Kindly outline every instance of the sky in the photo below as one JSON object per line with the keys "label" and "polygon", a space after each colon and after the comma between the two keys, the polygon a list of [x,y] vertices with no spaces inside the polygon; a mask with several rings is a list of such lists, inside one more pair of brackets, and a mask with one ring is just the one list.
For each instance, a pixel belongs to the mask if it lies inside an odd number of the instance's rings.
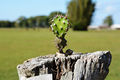
{"label": "sky", "polygon": [[[52,12],[55,11],[59,11],[66,12],[67,10],[67,6],[70,0],[0,0],[0,20],[8,20],[13,21],[19,18],[20,16],[24,16],[28,18],[33,16],[48,15]],[[119,13],[120,9],[120,0],[94,0],[95,3],[96,1],[96,11],[94,13],[93,20],[91,25],[96,26],[100,25],[104,22],[103,21],[106,17],[107,16],[111,15],[113,16],[114,24],[120,24],[120,11]]]}
{"label": "sky", "polygon": [[120,0],[97,0],[96,3],[97,3],[96,6],[96,10],[94,14],[93,21],[91,25],[97,26],[102,24],[104,19],[108,16],[111,15],[112,15],[114,23],[115,24],[120,24]]}

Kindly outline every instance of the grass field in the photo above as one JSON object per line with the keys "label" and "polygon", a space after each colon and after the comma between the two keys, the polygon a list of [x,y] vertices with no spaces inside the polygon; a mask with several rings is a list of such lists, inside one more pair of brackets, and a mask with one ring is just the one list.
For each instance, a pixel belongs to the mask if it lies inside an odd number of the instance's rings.
{"label": "grass field", "polygon": [[[17,69],[16,71],[16,66],[21,63],[26,59],[38,56],[50,54],[54,54],[57,51],[54,44],[54,39],[55,37],[52,32],[51,32],[47,29],[40,29],[35,31],[31,29],[31,30],[26,31],[25,29],[0,29],[0,80],[18,80]],[[112,58],[112,63],[110,66],[110,72],[106,79],[107,80],[120,80],[120,31],[97,31],[79,32],[75,32],[71,30],[70,30],[67,35],[66,38],[68,41],[68,46],[65,48],[69,48],[72,49],[76,52],[81,52],[85,53],[88,52],[92,52],[102,50],[110,50],[112,54],[113,60]]]}

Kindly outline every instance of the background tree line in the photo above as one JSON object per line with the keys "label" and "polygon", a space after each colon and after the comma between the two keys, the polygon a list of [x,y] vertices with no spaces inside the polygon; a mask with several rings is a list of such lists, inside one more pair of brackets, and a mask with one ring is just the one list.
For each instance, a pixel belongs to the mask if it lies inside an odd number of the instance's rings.
{"label": "background tree line", "polygon": [[[90,25],[92,21],[92,17],[95,10],[95,2],[92,2],[92,0],[71,0],[67,6],[67,10],[68,9],[66,16],[67,15],[69,19],[72,24],[73,30],[87,30],[88,26]],[[27,18],[23,16],[19,18],[15,21],[11,22],[12,21],[0,21],[0,27],[18,27],[33,28],[40,27],[44,28],[45,27],[49,27],[49,22],[51,21],[48,21],[52,19],[51,18],[57,14],[61,14],[65,15],[64,13],[60,12],[53,12],[48,16],[39,16]]]}
{"label": "background tree line", "polygon": [[38,16],[27,18],[23,16],[19,17],[16,21],[0,21],[0,28],[15,28],[13,27],[20,28],[34,28],[41,27],[42,28],[49,27],[49,23],[51,18],[55,16],[57,14],[63,14],[64,16],[64,13],[60,12],[59,12],[55,11],[57,12],[53,12],[48,16]]}
{"label": "background tree line", "polygon": [[50,18],[52,18],[54,16],[58,13],[61,14],[65,14],[61,12],[53,12],[48,16],[38,16],[27,18],[23,16],[19,17],[16,21],[0,21],[0,28],[12,28],[16,27],[23,28],[33,28],[40,27],[44,28],[45,27],[49,27],[49,24],[50,20],[49,22]]}
{"label": "background tree line", "polygon": [[0,29],[1,27],[4,28],[9,28],[14,27],[14,23],[16,22],[6,21],[0,21]]}

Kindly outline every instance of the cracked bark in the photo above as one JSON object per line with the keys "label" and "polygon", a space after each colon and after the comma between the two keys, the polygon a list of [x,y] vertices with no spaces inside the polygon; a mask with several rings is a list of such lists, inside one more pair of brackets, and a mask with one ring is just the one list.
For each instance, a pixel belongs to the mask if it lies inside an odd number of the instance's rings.
{"label": "cracked bark", "polygon": [[[30,59],[26,61],[22,64],[18,65],[17,67],[19,78],[21,80],[44,80],[46,76],[46,80],[77,80],[104,80],[106,77],[109,71],[109,66],[111,62],[111,55],[109,51],[99,51],[97,52],[84,54],[80,53],[73,54],[66,57],[57,56],[57,57],[54,55],[46,56],[42,56],[35,58]],[[42,75],[45,75],[44,79],[42,78],[44,77],[37,77]],[[47,76],[48,74],[52,74],[52,76]]]}

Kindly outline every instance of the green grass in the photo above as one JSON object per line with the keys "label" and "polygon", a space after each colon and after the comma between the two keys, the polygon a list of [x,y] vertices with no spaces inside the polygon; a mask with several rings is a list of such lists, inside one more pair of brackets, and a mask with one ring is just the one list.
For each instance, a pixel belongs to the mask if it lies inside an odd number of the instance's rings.
{"label": "green grass", "polygon": [[[25,29],[0,29],[0,80],[18,80],[18,77],[16,67],[18,64],[23,63],[23,61],[33,57],[50,54],[52,54],[56,53],[57,49],[56,51],[54,40],[55,37],[52,32],[51,32],[47,29],[41,29],[34,31],[35,30],[30,30],[26,31]],[[66,37],[68,41],[68,46],[65,48],[69,48],[72,49],[76,52],[84,52],[82,53],[98,51],[103,50],[110,50],[112,54],[113,60],[112,58],[112,62],[110,66],[110,72],[106,79],[107,80],[119,80],[120,78],[120,73],[119,75],[120,69],[120,31],[97,31],[79,32],[75,32],[71,30],[70,30],[67,35]]]}

